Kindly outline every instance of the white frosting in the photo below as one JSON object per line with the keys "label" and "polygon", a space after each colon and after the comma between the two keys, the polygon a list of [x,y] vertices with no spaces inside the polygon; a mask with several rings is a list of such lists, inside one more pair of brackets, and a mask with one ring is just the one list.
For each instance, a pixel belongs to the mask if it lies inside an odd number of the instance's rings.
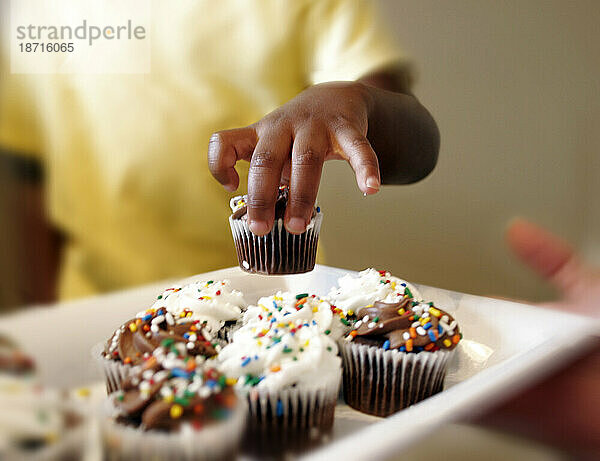
{"label": "white frosting", "polygon": [[[238,379],[236,386],[241,390],[249,391],[255,383],[258,390],[279,391],[294,385],[301,387],[311,387],[320,382],[332,382],[341,372],[341,360],[337,355],[337,346],[331,336],[323,334],[315,321],[303,323],[299,321],[284,324],[277,322],[263,328],[259,325],[246,325],[234,333],[233,342],[223,348],[217,358],[221,371],[229,378]],[[252,378],[261,379],[259,383],[252,382]]]}
{"label": "white frosting", "polygon": [[340,338],[351,329],[345,322],[346,317],[343,312],[333,312],[331,304],[326,300],[314,295],[310,295],[305,298],[298,299],[297,295],[289,292],[278,292],[274,295],[258,299],[257,305],[249,306],[243,316],[243,323],[247,325],[267,327],[272,323],[285,322],[305,323],[315,320],[320,331],[330,336],[335,340]]}
{"label": "white frosting", "polygon": [[356,277],[350,274],[341,277],[338,281],[338,287],[331,290],[328,296],[330,302],[345,312],[352,311],[356,313],[359,309],[374,303],[376,301],[381,301],[387,303],[392,303],[400,301],[405,293],[405,288],[408,288],[416,300],[422,299],[421,295],[417,289],[412,285],[404,280],[393,276],[388,272],[380,272],[372,268],[360,272]]}
{"label": "white frosting", "polygon": [[[229,280],[216,280],[214,281],[203,281],[191,283],[183,286],[174,286],[164,291],[153,304],[152,309],[166,308],[176,322],[181,319],[206,321],[209,329],[214,332],[221,328],[225,321],[237,321],[246,305],[242,292],[232,289]],[[136,315],[141,318],[146,315],[146,310]]]}
{"label": "white frosting", "polygon": [[230,199],[230,207],[233,213],[247,205],[246,204],[247,200],[247,196],[245,195],[239,195],[241,196],[236,196]]}

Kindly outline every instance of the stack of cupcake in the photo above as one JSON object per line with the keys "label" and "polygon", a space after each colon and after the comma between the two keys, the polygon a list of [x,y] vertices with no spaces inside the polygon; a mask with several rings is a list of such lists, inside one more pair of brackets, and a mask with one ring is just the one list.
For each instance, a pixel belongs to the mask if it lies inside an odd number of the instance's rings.
{"label": "stack of cupcake", "polygon": [[169,459],[176,456],[186,459],[228,458],[235,453],[247,421],[243,449],[248,453],[263,456],[297,453],[319,444],[331,434],[340,386],[343,379],[345,400],[353,408],[372,415],[387,416],[442,390],[447,365],[462,335],[454,318],[432,303],[424,302],[417,288],[385,271],[368,270],[342,277],[325,298],[312,293],[279,292],[259,299],[254,305],[246,306],[243,295],[226,281],[209,281],[171,288],[162,293],[152,307],[123,324],[101,348],[98,359],[105,374],[110,394],[107,405],[110,415],[103,426],[110,459]]}

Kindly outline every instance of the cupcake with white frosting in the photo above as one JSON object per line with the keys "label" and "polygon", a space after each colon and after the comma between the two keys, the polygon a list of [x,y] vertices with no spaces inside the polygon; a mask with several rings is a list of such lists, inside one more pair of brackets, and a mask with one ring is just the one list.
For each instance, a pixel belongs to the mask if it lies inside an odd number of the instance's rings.
{"label": "cupcake with white frosting", "polygon": [[330,434],[333,425],[334,413],[341,380],[341,361],[337,354],[337,345],[331,337],[323,332],[315,320],[298,319],[289,322],[283,321],[249,324],[234,333],[232,342],[221,350],[217,358],[220,370],[230,379],[237,380],[236,387],[240,393],[247,396],[250,414],[250,422],[246,440],[246,447],[255,454],[265,455],[271,453],[297,452],[317,444]]}
{"label": "cupcake with white frosting", "polygon": [[222,338],[227,339],[229,333],[240,317],[247,304],[242,293],[232,288],[229,280],[208,280],[170,287],[158,296],[152,308],[157,309],[163,307],[177,319],[185,318],[189,320],[200,320],[204,325],[205,331]]}
{"label": "cupcake with white frosting", "polygon": [[373,268],[369,268],[362,271],[355,275],[348,274],[342,277],[338,280],[338,286],[332,289],[328,295],[330,302],[342,311],[351,315],[360,309],[373,304],[376,301],[388,303],[395,303],[400,301],[406,296],[418,300],[423,298],[416,287],[404,280],[394,276],[388,271],[379,271]]}
{"label": "cupcake with white frosting", "polygon": [[298,322],[302,323],[315,321],[320,332],[330,336],[334,340],[338,340],[350,331],[351,324],[344,312],[335,306],[331,305],[329,301],[314,294],[285,292],[280,291],[271,296],[260,298],[256,305],[249,306],[243,316],[244,329],[248,326],[254,327],[267,324],[282,322]]}

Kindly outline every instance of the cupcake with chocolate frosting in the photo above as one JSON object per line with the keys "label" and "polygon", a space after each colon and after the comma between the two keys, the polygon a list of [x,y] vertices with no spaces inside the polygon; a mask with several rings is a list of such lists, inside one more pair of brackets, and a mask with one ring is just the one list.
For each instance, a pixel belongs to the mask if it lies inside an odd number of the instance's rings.
{"label": "cupcake with chocolate frosting", "polygon": [[140,313],[133,319],[124,323],[120,328],[116,330],[108,341],[103,347],[103,352],[97,358],[103,370],[106,379],[107,389],[109,393],[121,388],[122,384],[128,377],[137,372],[138,367],[155,360],[157,355],[168,354],[174,359],[189,357],[203,361],[216,355],[220,344],[213,341],[210,335],[204,329],[204,324],[199,320],[190,320],[186,317],[175,320],[172,314],[163,307],[156,310],[152,309]]}
{"label": "cupcake with chocolate frosting", "polygon": [[270,275],[277,274],[291,274],[308,272],[314,268],[318,241],[322,218],[320,207],[315,207],[310,221],[304,233],[298,235],[290,233],[284,228],[284,218],[288,200],[289,186],[279,186],[275,207],[275,216],[272,230],[267,234],[260,237],[253,234],[249,229],[247,211],[248,196],[238,196],[231,199],[230,204],[232,214],[229,219],[240,267],[247,272]]}
{"label": "cupcake with chocolate frosting", "polygon": [[225,342],[230,332],[234,328],[246,305],[242,293],[231,288],[228,280],[208,280],[169,288],[160,295],[150,309],[138,313],[136,317],[124,323],[118,328],[104,345],[97,345],[92,351],[106,377],[108,391],[112,392],[120,388],[121,382],[140,365],[150,358],[158,347],[166,343],[172,344],[178,353],[194,357],[199,356],[205,359],[213,357]]}
{"label": "cupcake with chocolate frosting", "polygon": [[139,370],[124,381],[121,390],[109,395],[105,409],[107,416],[102,422],[103,439],[108,458],[120,460],[140,459],[168,460],[173,459],[200,460],[231,459],[235,457],[243,432],[246,415],[245,403],[238,400],[230,382],[214,368],[208,367],[191,357],[173,360],[166,355],[159,359],[144,364]]}
{"label": "cupcake with chocolate frosting", "polygon": [[393,303],[377,301],[358,310],[353,329],[340,344],[344,366],[344,398],[350,406],[362,412],[379,416],[387,416],[424,399],[442,390],[447,365],[456,346],[462,337],[455,319],[449,314],[430,303],[416,301],[408,295]]}

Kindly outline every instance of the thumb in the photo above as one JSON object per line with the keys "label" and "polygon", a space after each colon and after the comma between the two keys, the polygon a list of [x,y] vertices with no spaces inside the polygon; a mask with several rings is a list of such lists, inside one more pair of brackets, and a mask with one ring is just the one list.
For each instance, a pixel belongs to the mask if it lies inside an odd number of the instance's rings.
{"label": "thumb", "polygon": [[555,286],[563,295],[570,296],[576,288],[580,280],[585,277],[586,271],[584,266],[578,258],[572,247],[564,240],[544,229],[522,218],[517,218],[510,223],[506,232],[506,239],[510,248],[522,261],[536,272]]}

